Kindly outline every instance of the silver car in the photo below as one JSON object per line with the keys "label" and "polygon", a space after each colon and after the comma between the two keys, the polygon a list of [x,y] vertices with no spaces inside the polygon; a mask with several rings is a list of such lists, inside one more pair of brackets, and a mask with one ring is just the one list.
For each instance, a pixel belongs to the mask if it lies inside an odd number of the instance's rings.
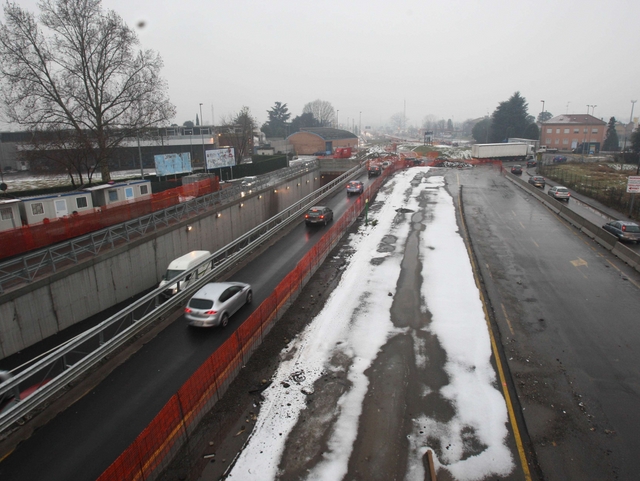
{"label": "silver car", "polygon": [[237,282],[222,282],[220,283],[209,283],[196,292],[190,300],[185,308],[185,317],[191,326],[204,327],[227,326],[230,317],[243,306],[252,302],[252,290],[249,284]]}
{"label": "silver car", "polygon": [[549,189],[547,193],[549,195],[557,200],[564,200],[568,203],[571,195],[569,191],[566,187],[562,186],[554,186]]}

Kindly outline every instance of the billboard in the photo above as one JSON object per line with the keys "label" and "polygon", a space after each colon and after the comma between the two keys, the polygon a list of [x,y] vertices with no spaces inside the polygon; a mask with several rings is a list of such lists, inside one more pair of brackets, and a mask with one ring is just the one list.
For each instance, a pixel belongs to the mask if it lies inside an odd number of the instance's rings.
{"label": "billboard", "polygon": [[235,165],[235,161],[234,148],[228,146],[228,148],[209,150],[206,151],[206,158],[207,168],[211,169],[223,167],[230,167]]}
{"label": "billboard", "polygon": [[183,173],[188,173],[192,172],[191,161],[189,152],[177,154],[166,154],[154,155],[155,168],[157,176],[164,176]]}

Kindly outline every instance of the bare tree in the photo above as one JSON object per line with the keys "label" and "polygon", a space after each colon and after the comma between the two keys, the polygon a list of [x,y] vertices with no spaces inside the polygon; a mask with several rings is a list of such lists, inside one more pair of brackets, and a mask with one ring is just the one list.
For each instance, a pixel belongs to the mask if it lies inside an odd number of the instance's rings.
{"label": "bare tree", "polygon": [[313,114],[313,116],[319,123],[321,127],[325,127],[329,126],[333,123],[335,115],[334,109],[330,102],[317,99],[317,100],[306,104],[303,108],[303,114],[308,113]]}
{"label": "bare tree", "polygon": [[83,138],[77,136],[75,132],[70,130],[57,131],[40,132],[32,137],[31,141],[25,144],[21,154],[22,158],[29,162],[31,170],[38,171],[44,171],[63,172],[69,175],[71,183],[73,187],[84,185],[84,175],[86,175],[90,186],[97,166],[94,164],[91,150],[87,148]]}
{"label": "bare tree", "polygon": [[159,75],[163,60],[154,51],[137,49],[139,42],[135,34],[114,11],[102,11],[100,0],[42,0],[39,4],[40,11],[39,24],[33,14],[24,10],[14,3],[7,3],[4,8],[6,22],[0,25],[0,81],[2,86],[0,97],[7,120],[25,127],[35,133],[68,130],[74,132],[74,143],[81,144],[93,165],[99,167],[104,181],[110,180],[108,162],[111,152],[128,137],[133,137],[142,129],[163,124],[175,115],[175,107],[169,102],[166,83]]}
{"label": "bare tree", "polygon": [[233,147],[236,159],[236,164],[241,164],[244,158],[252,153],[254,131],[257,125],[256,121],[251,114],[249,107],[243,106],[239,113],[229,116],[223,116],[221,119],[222,125],[219,129],[221,136],[221,142]]}

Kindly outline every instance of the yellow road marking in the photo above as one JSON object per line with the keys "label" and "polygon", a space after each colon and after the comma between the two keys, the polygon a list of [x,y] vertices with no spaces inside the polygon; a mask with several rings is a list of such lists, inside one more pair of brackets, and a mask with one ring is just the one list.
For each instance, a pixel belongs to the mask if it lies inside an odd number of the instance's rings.
{"label": "yellow road marking", "polygon": [[503,304],[501,302],[501,305],[505,319],[506,319],[509,329],[512,335],[515,335],[514,331],[511,324],[505,308]]}
{"label": "yellow road marking", "polygon": [[583,266],[587,266],[588,268],[588,263],[582,259],[580,258],[579,258],[576,260],[570,261],[573,266],[576,267]]}
{"label": "yellow road marking", "polygon": [[[490,323],[490,319],[483,292],[478,277],[478,271],[468,242],[465,242],[474,275],[474,279],[479,292],[490,338],[492,350],[497,367],[510,422],[512,427],[516,444],[525,481],[530,481],[532,480],[526,457],[513,406],[508,389],[505,376],[494,335]],[[460,215],[461,221],[463,225],[464,232],[467,232],[464,217]],[[461,200],[459,195],[458,200],[458,205],[461,206]]]}

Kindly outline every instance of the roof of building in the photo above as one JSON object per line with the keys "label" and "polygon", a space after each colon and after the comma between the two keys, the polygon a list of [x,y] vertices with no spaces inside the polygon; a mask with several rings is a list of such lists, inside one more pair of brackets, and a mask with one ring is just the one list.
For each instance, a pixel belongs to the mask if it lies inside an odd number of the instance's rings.
{"label": "roof of building", "polygon": [[312,128],[302,128],[300,131],[290,135],[289,137],[298,133],[303,133],[305,132],[314,134],[320,137],[325,140],[334,140],[352,138],[358,138],[355,134],[345,130],[332,128],[322,127],[316,127]]}
{"label": "roof of building", "polygon": [[588,114],[564,114],[562,115],[556,116],[542,123],[545,124],[559,124],[600,125],[606,125],[606,122]]}

